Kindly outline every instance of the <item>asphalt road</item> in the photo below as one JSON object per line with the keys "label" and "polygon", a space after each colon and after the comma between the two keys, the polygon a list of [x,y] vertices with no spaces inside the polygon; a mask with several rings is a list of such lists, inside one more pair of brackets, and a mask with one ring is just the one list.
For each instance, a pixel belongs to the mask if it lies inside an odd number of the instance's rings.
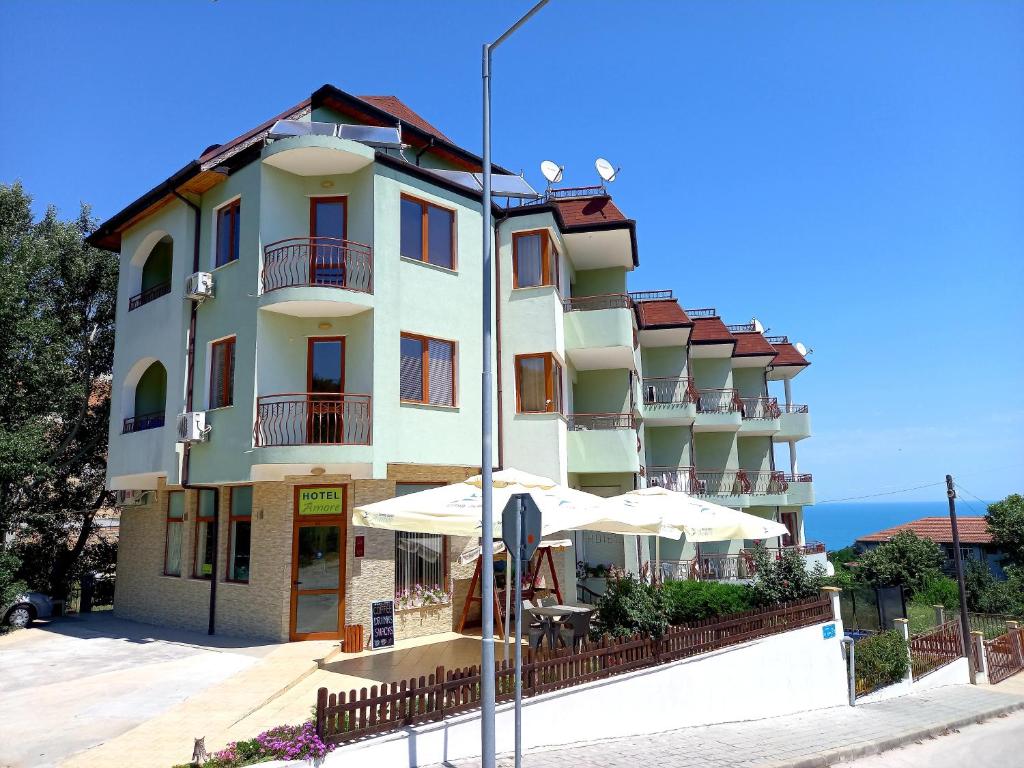
{"label": "asphalt road", "polygon": [[1006,768],[1024,764],[1024,710],[1015,713],[963,728],[958,731],[872,756],[840,764],[845,768]]}

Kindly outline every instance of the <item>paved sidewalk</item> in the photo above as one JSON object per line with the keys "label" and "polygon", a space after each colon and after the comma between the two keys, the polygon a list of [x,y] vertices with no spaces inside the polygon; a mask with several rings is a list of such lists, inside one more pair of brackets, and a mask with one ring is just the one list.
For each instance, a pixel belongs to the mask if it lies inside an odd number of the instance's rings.
{"label": "paved sidewalk", "polygon": [[[639,765],[663,765],[678,768],[746,767],[803,768],[826,766],[877,752],[1009,711],[1024,708],[1024,697],[987,687],[963,686],[946,687],[873,704],[831,709],[757,721],[690,728],[656,734],[567,746],[523,755],[524,768],[627,768]],[[479,761],[460,761],[454,764],[460,768],[479,765]],[[498,766],[512,766],[511,756],[501,756]]]}

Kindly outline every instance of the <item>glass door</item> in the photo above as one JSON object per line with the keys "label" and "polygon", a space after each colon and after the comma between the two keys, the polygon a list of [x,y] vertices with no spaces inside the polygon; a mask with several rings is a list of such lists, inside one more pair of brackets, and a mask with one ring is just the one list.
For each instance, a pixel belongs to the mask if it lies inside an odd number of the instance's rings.
{"label": "glass door", "polygon": [[342,523],[323,523],[319,522],[298,522],[294,530],[292,583],[291,640],[339,638],[343,620]]}
{"label": "glass door", "polygon": [[347,249],[345,245],[347,222],[347,203],[345,197],[319,197],[310,199],[310,232],[313,239],[311,243],[309,272],[310,276],[310,284],[342,287],[346,286],[347,258]]}
{"label": "glass door", "polygon": [[344,390],[344,360],[345,344],[344,337],[316,337],[308,339],[307,424],[307,444],[339,444],[344,442],[344,402],[342,394]]}

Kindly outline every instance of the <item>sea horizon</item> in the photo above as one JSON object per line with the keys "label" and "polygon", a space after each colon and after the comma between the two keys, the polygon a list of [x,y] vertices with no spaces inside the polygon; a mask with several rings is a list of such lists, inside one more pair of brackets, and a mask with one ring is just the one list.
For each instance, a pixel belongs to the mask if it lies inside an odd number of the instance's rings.
{"label": "sea horizon", "polygon": [[[944,500],[909,502],[835,502],[804,508],[804,530],[806,541],[822,541],[830,551],[852,545],[857,538],[897,525],[930,516],[948,516],[948,503]],[[957,516],[973,516],[984,515],[990,502],[957,500]]]}

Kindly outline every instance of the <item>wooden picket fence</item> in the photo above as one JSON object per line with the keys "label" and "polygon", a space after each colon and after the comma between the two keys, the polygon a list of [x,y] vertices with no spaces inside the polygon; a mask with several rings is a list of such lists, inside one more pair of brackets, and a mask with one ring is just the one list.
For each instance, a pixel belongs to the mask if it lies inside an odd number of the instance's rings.
{"label": "wooden picket fence", "polygon": [[920,678],[940,668],[964,655],[959,618],[943,624],[930,632],[911,637],[909,641],[912,673],[915,680]]}
{"label": "wooden picket fence", "polygon": [[[715,619],[670,627],[662,639],[638,635],[585,643],[578,649],[524,651],[522,687],[524,698],[579,685],[638,669],[653,666],[834,619],[830,598],[823,595],[766,609],[757,609]],[[316,705],[316,732],[327,744],[342,744],[408,726],[441,720],[445,717],[478,709],[480,702],[481,669],[476,666],[451,670],[438,666],[431,675],[334,694],[320,687]],[[514,695],[515,671],[511,662],[498,661],[495,666],[496,702],[510,701]]]}

